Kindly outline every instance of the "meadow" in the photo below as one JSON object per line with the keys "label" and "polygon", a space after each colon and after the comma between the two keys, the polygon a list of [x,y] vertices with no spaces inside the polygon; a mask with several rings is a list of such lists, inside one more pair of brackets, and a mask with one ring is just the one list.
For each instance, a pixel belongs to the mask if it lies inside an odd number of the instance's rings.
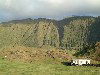
{"label": "meadow", "polygon": [[51,59],[49,59],[41,61],[36,61],[31,63],[27,63],[18,61],[11,61],[7,59],[4,59],[2,56],[0,59],[0,75],[100,75],[100,67],[86,66],[82,67],[84,66],[68,66],[64,65],[60,62],[56,62]]}

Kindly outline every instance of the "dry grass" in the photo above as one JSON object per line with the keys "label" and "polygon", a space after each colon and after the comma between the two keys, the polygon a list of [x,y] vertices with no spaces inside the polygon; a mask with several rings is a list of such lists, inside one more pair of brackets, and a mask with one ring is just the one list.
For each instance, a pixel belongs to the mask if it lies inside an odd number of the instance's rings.
{"label": "dry grass", "polygon": [[58,50],[54,49],[56,48],[51,48],[48,50],[49,49],[36,48],[21,46],[8,46],[10,47],[3,48],[0,52],[0,56],[4,56],[3,57],[8,59],[11,60],[15,60],[27,62],[33,62],[39,60],[51,59],[58,60],[63,60],[61,61],[65,60],[66,60],[66,61],[71,59],[71,58],[67,52],[66,51]]}

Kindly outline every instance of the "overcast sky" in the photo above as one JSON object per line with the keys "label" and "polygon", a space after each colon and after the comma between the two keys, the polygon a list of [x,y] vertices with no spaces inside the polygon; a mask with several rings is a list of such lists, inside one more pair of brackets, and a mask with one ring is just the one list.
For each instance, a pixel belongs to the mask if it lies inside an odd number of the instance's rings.
{"label": "overcast sky", "polygon": [[100,0],[0,0],[0,21],[4,21],[8,20],[17,19],[30,18],[28,17],[32,18],[36,18],[41,17],[50,18],[59,19],[63,18],[67,16],[76,15],[90,16],[94,15],[92,16],[97,16],[99,15],[100,17]]}

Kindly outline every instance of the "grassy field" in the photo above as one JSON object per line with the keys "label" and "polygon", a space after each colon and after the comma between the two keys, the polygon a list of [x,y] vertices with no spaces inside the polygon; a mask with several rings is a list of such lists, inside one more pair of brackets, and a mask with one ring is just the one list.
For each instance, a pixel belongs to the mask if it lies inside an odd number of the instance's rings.
{"label": "grassy field", "polygon": [[33,63],[27,63],[16,61],[10,61],[6,59],[3,59],[1,56],[0,61],[0,75],[100,75],[100,67],[88,67],[84,66],[86,67],[78,66],[67,66],[60,63],[62,62],[51,62],[54,60],[50,59],[52,60],[49,59],[44,61],[37,61]]}

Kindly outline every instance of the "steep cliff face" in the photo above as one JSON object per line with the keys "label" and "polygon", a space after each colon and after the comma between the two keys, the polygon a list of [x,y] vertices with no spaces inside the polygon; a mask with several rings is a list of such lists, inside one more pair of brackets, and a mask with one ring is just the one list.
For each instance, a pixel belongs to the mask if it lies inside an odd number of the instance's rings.
{"label": "steep cliff face", "polygon": [[0,29],[0,39],[1,45],[0,45],[1,47],[4,46],[12,44],[10,45],[17,45],[15,44],[19,45],[22,45],[36,47],[41,47],[45,45],[50,46],[59,47],[59,36],[57,28],[51,20],[49,21],[45,19],[30,20],[30,19],[27,20],[26,18],[25,21],[23,20],[6,22],[1,24]]}

